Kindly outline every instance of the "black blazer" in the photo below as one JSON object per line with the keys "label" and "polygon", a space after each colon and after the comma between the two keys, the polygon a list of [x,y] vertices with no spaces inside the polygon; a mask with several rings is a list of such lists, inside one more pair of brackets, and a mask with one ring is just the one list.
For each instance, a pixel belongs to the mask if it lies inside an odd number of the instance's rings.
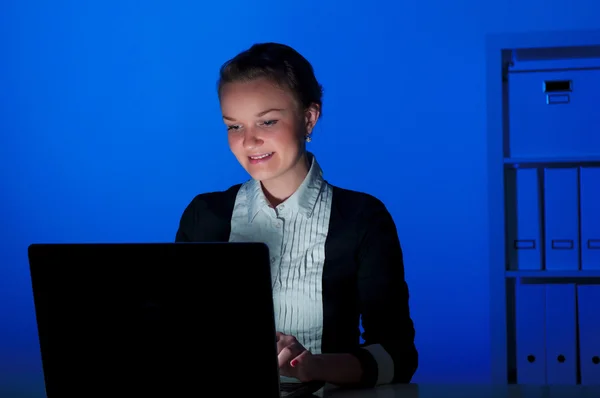
{"label": "black blazer", "polygon": [[[414,343],[415,332],[409,309],[409,294],[404,274],[403,257],[394,221],[382,202],[371,195],[344,189],[334,186],[329,230],[325,247],[325,261],[322,280],[323,302],[323,322],[322,353],[351,353],[359,359],[364,370],[360,386],[374,386],[378,376],[378,367],[373,356],[359,346],[360,331],[358,325],[361,315],[362,319],[364,345],[381,344],[394,361],[394,374],[393,383],[409,383],[418,365],[418,355]],[[186,208],[181,217],[176,237],[176,242],[204,242],[208,241],[225,242],[229,240],[231,218],[237,193],[242,184],[238,184],[225,191],[198,194]]]}

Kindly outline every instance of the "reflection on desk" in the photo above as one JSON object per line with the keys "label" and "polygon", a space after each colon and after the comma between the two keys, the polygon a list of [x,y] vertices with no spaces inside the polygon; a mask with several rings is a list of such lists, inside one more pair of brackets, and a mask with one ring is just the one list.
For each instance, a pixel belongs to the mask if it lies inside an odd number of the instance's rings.
{"label": "reflection on desk", "polygon": [[580,385],[568,386],[540,386],[518,385],[443,385],[410,384],[406,385],[387,385],[371,389],[353,390],[344,390],[331,386],[327,386],[315,395],[324,398],[600,398],[600,386],[584,386]]}

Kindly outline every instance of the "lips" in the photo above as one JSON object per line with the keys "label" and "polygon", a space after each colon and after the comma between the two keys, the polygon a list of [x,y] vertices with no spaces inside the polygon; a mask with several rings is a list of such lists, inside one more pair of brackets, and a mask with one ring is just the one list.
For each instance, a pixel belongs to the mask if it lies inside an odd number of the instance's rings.
{"label": "lips", "polygon": [[270,153],[259,154],[251,156],[248,157],[252,160],[259,160],[267,158],[271,156],[272,156],[273,152],[268,152]]}
{"label": "lips", "polygon": [[254,165],[264,163],[269,161],[272,157],[274,153],[275,152],[269,152],[267,153],[256,154],[249,156],[248,156],[250,164]]}

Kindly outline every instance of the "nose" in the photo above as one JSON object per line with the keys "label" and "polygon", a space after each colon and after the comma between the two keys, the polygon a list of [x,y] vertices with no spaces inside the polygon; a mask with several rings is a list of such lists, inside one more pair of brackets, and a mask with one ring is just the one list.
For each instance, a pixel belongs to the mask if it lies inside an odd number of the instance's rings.
{"label": "nose", "polygon": [[258,135],[254,128],[247,128],[244,132],[243,141],[243,145],[246,150],[253,150],[261,146],[264,142]]}

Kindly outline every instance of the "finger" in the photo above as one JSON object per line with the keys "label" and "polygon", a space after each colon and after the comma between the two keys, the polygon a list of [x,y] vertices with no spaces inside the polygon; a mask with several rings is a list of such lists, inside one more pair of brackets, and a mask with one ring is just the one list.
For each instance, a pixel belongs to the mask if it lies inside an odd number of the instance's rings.
{"label": "finger", "polygon": [[284,333],[279,332],[277,343],[277,350],[278,354],[280,353],[283,348],[292,344],[297,343],[297,339],[293,336],[284,334]]}
{"label": "finger", "polygon": [[280,332],[276,332],[276,339],[278,342],[281,338],[287,336],[284,333]]}
{"label": "finger", "polygon": [[278,355],[279,365],[281,367],[289,364],[290,361],[298,356],[306,350],[301,344],[297,343],[293,343],[293,344],[286,346],[282,348]]}
{"label": "finger", "polygon": [[294,341],[290,341],[288,338],[282,337],[277,342],[277,352],[278,354],[286,347],[290,345]]}
{"label": "finger", "polygon": [[290,352],[292,356],[292,359],[297,356],[306,351],[306,349],[303,345],[296,341],[293,342],[286,347]]}
{"label": "finger", "polygon": [[294,355],[288,347],[284,347],[279,353],[278,355],[278,359],[279,367],[281,368],[290,364],[288,363],[297,355]]}
{"label": "finger", "polygon": [[311,354],[310,351],[306,350],[304,350],[304,351],[290,361],[290,366],[293,367],[297,367],[297,366],[302,364],[304,359],[310,355]]}

